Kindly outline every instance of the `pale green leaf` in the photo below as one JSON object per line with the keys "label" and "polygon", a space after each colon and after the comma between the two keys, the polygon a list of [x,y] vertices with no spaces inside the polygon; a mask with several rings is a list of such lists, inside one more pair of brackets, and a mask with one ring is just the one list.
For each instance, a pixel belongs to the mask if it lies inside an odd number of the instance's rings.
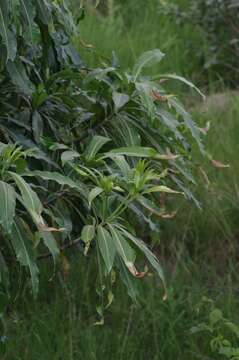
{"label": "pale green leaf", "polygon": [[10,185],[4,182],[0,181],[0,224],[6,232],[10,233],[11,231],[12,226],[15,214],[16,200],[16,194],[14,188]]}
{"label": "pale green leaf", "polygon": [[112,96],[116,111],[117,111],[122,108],[125,104],[129,102],[130,98],[127,94],[121,93],[114,91]]}
{"label": "pale green leaf", "polygon": [[179,76],[175,74],[162,74],[164,75],[160,75],[160,77],[165,78],[171,79],[178,80],[184,83],[198,92],[203,98],[204,99],[205,99],[205,95],[201,92],[199,88],[194,85],[194,84],[183,77],[181,76]]}
{"label": "pale green leaf", "polygon": [[123,235],[133,242],[144,254],[152,266],[156,271],[158,275],[162,281],[164,286],[165,286],[165,279],[163,271],[161,266],[157,258],[149,249],[143,241],[130,234],[129,232],[122,227],[120,227],[121,230]]}
{"label": "pale green leaf", "polygon": [[24,173],[24,176],[36,176],[40,177],[45,180],[51,181],[55,181],[57,183],[61,185],[69,186],[69,187],[78,191],[82,194],[82,195],[87,196],[87,189],[84,187],[85,186],[78,181],[75,181],[70,178],[57,172],[40,171],[36,170],[28,173]]}
{"label": "pale green leaf", "polygon": [[88,196],[88,200],[91,207],[91,204],[96,197],[100,195],[103,191],[103,189],[99,187],[94,187],[96,188],[93,188],[90,192]]}
{"label": "pale green leaf", "polygon": [[119,254],[128,268],[132,266],[133,263],[134,265],[136,254],[135,256],[135,252],[124,237],[115,227],[109,224],[108,223],[108,227],[111,233],[112,238],[116,249],[118,254]]}
{"label": "pale green leaf", "polygon": [[11,236],[10,235],[11,242],[15,252],[17,260],[19,261],[21,265],[28,267],[31,275],[31,277],[33,292],[36,296],[38,289],[38,268],[36,264],[30,242],[31,241],[28,236],[28,231],[27,233],[23,220],[17,219],[13,224]]}
{"label": "pale green leaf", "polygon": [[81,239],[84,243],[88,243],[92,241],[94,237],[95,233],[95,226],[93,225],[85,225],[82,230],[81,233]]}
{"label": "pale green leaf", "polygon": [[104,228],[103,228],[100,224],[97,229],[97,239],[99,246],[100,251],[102,256],[104,260],[104,262],[108,272],[110,272],[112,268],[114,261],[116,250],[114,242],[109,232]]}
{"label": "pale green leaf", "polygon": [[61,156],[61,160],[63,165],[67,162],[72,162],[75,158],[79,158],[80,156],[81,155],[77,152],[72,150],[68,150],[64,152],[63,152]]}
{"label": "pale green leaf", "polygon": [[94,136],[87,147],[84,153],[87,160],[91,160],[95,158],[95,157],[99,151],[106,143],[110,141],[110,139],[102,136]]}
{"label": "pale green leaf", "polygon": [[156,150],[152,148],[148,147],[133,146],[131,147],[125,147],[114,149],[107,153],[106,152],[106,156],[115,155],[122,155],[138,157],[146,158],[150,157],[154,158],[157,154]]}
{"label": "pale green leaf", "polygon": [[15,182],[22,195],[22,200],[24,205],[38,225],[40,221],[41,223],[41,216],[40,216],[43,210],[43,207],[39,198],[37,194],[32,190],[30,186],[23,178],[23,177],[15,173],[11,172],[9,172],[9,173]]}
{"label": "pale green leaf", "polygon": [[132,73],[134,81],[136,81],[141,72],[144,67],[150,67],[161,61],[164,56],[164,55],[159,49],[155,49],[146,52],[141,55],[136,63],[133,68],[133,72]]}
{"label": "pale green leaf", "polygon": [[58,248],[56,240],[52,234],[51,232],[45,231],[39,231],[40,236],[42,239],[46,247],[47,247],[51,254],[54,260],[58,257],[60,252]]}
{"label": "pale green leaf", "polygon": [[145,192],[142,193],[147,194],[149,193],[160,192],[174,194],[182,194],[182,192],[177,191],[170,188],[166,186],[162,185],[157,185],[159,186],[154,186],[149,188],[143,191]]}

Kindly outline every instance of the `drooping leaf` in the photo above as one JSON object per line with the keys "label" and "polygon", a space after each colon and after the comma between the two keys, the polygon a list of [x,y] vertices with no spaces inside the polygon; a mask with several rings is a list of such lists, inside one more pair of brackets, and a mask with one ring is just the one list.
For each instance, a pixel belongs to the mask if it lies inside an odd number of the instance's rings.
{"label": "drooping leaf", "polygon": [[32,127],[34,139],[37,144],[41,143],[40,142],[40,140],[43,134],[43,125],[44,127],[43,120],[41,115],[38,111],[34,111],[34,112],[32,116]]}
{"label": "drooping leaf", "polygon": [[89,205],[91,206],[92,203],[95,198],[100,195],[103,191],[103,189],[99,187],[96,187],[92,189],[89,193],[88,197]]}
{"label": "drooping leaf", "polygon": [[57,172],[52,172],[35,170],[27,173],[24,173],[24,176],[35,176],[40,177],[45,180],[52,181],[53,181],[61,185],[67,186],[78,191],[85,197],[87,196],[87,189],[83,186],[85,185],[81,184],[79,180],[75,181],[68,177]]}
{"label": "drooping leaf", "polygon": [[28,77],[24,68],[22,64],[18,61],[12,62],[14,61],[8,61],[7,66],[6,64],[7,70],[12,81],[21,91],[27,95],[31,95],[34,91],[34,87],[32,83]]}
{"label": "drooping leaf", "polygon": [[15,58],[17,49],[16,41],[14,35],[8,27],[10,19],[9,14],[9,5],[8,0],[1,0],[0,5],[0,35],[2,39],[2,41],[6,48],[7,58],[6,57],[6,62],[10,59],[12,62]]}
{"label": "drooping leaf", "polygon": [[159,49],[155,49],[146,52],[141,55],[138,60],[134,66],[132,74],[133,76],[135,82],[142,71],[143,68],[146,67],[152,66],[161,61],[164,56],[164,55]]}
{"label": "drooping leaf", "polygon": [[157,258],[149,249],[143,241],[130,234],[129,232],[122,227],[120,227],[121,230],[123,235],[133,242],[144,254],[152,266],[156,271],[159,277],[162,281],[164,286],[165,286],[165,279],[163,271],[161,266]]}
{"label": "drooping leaf", "polygon": [[123,155],[130,156],[147,158],[148,157],[154,157],[157,155],[157,151],[155,149],[147,147],[143,147],[135,146],[133,147],[124,147],[116,149],[111,150],[108,154],[107,152],[106,155]]}
{"label": "drooping leaf", "polygon": [[28,267],[31,275],[32,286],[34,295],[36,295],[38,290],[38,274],[39,270],[36,264],[36,261],[33,255],[33,251],[31,245],[31,241],[28,236],[28,233],[25,228],[23,220],[17,219],[14,221],[11,234],[10,239],[16,255],[17,260],[19,261],[21,265]]}
{"label": "drooping leaf", "polygon": [[15,182],[22,195],[22,200],[24,205],[29,212],[36,223],[38,225],[42,223],[41,215],[43,208],[42,204],[36,192],[32,190],[30,186],[28,184],[23,178],[23,177],[17,174],[10,171],[9,172],[9,173]]}
{"label": "drooping leaf", "polygon": [[139,293],[137,288],[137,284],[135,280],[126,268],[124,263],[121,257],[119,256],[117,256],[117,265],[119,268],[120,272],[120,276],[122,280],[126,287],[128,294],[132,299],[135,302],[137,302],[137,297],[138,299]]}
{"label": "drooping leaf", "polygon": [[205,95],[201,92],[199,88],[194,85],[194,84],[183,77],[181,76],[179,76],[175,74],[164,74],[160,76],[160,77],[168,79],[171,79],[178,80],[184,83],[190,87],[196,90],[203,98],[204,99],[205,99]]}
{"label": "drooping leaf", "polygon": [[14,188],[10,185],[5,182],[1,181],[0,182],[0,224],[7,233],[11,233],[12,225],[14,220],[16,203],[16,194]]}
{"label": "drooping leaf", "polygon": [[82,230],[81,234],[81,238],[84,243],[90,243],[93,239],[95,235],[95,226],[93,225],[85,225]]}
{"label": "drooping leaf", "polygon": [[114,261],[116,250],[114,242],[111,235],[110,234],[103,226],[99,225],[97,228],[97,239],[99,246],[100,251],[102,256],[104,260],[105,265],[109,274],[110,270],[111,271]]}
{"label": "drooping leaf", "polygon": [[160,192],[174,194],[182,194],[182,192],[177,191],[170,188],[166,186],[162,185],[157,185],[159,186],[154,186],[150,187],[143,191],[144,194],[147,194],[156,192]]}
{"label": "drooping leaf", "polygon": [[135,261],[136,256],[134,251],[125,238],[118,230],[117,228],[109,224],[108,223],[108,227],[111,233],[112,239],[117,252],[121,257],[129,270],[131,269]]}
{"label": "drooping leaf", "polygon": [[123,107],[123,106],[129,102],[130,98],[127,94],[121,93],[114,91],[112,96],[116,111],[117,111]]}
{"label": "drooping leaf", "polygon": [[59,249],[57,245],[56,239],[54,237],[51,232],[40,230],[39,232],[40,236],[42,239],[45,245],[48,249],[50,252],[52,256],[54,261],[55,261],[57,257],[58,257],[60,253]]}
{"label": "drooping leaf", "polygon": [[34,22],[35,12],[35,8],[31,0],[20,0],[20,6],[21,12],[23,19],[22,23],[25,31],[23,31],[23,36],[31,42],[33,42],[34,30]]}

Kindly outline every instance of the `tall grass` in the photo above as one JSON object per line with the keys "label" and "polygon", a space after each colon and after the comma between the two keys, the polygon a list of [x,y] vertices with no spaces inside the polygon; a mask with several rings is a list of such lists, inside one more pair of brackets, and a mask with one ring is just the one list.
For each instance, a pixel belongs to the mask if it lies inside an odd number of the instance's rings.
{"label": "tall grass", "polygon": [[[100,58],[110,58],[113,50],[120,59],[121,66],[125,68],[132,67],[139,55],[148,49],[160,48],[166,55],[165,59],[156,71],[173,72],[192,78],[193,77],[197,78],[200,67],[200,60],[195,56],[198,45],[202,48],[206,46],[205,40],[200,31],[193,31],[192,25],[178,26],[176,20],[166,16],[160,10],[159,1],[151,0],[146,2],[129,1],[120,6],[115,5],[115,11],[111,11],[109,16],[104,16],[99,12],[96,11],[92,13],[89,8],[86,18],[80,24],[81,39],[94,47],[91,50],[85,51],[82,42],[78,42],[88,63],[97,63]],[[185,43],[185,39],[187,39],[187,43],[191,43],[190,50]],[[92,51],[96,56],[92,56]]]}

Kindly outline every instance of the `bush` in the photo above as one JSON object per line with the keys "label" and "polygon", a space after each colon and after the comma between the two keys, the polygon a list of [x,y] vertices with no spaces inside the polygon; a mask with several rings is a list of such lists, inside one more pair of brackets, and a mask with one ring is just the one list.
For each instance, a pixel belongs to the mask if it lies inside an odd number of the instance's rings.
{"label": "bush", "polygon": [[169,4],[162,3],[160,8],[166,10],[166,15],[174,17],[181,26],[186,23],[197,27],[197,31],[201,31],[202,39],[207,39],[207,44],[206,49],[199,46],[198,51],[196,55],[201,59],[205,71],[215,80],[220,80],[233,87],[238,87],[239,79],[238,57],[239,55],[239,29],[238,25],[239,19],[239,12],[238,10],[239,4],[237,0],[190,0],[185,3],[179,5],[172,2]]}
{"label": "bush", "polygon": [[142,253],[164,283],[164,276],[157,258],[145,243],[137,237],[143,224],[157,231],[158,220],[172,216],[165,211],[164,201],[159,202],[159,196],[165,193],[194,199],[188,184],[195,184],[192,173],[194,167],[191,146],[195,141],[204,154],[204,150],[200,137],[200,130],[176,98],[163,90],[162,83],[172,79],[181,80],[193,88],[191,83],[175,75],[159,75],[153,78],[141,75],[143,70],[162,60],[163,55],[159,49],[149,51],[141,56],[130,74],[121,71],[115,57],[102,67],[91,69],[83,62],[70,40],[70,34],[77,31],[65,1],[33,1],[29,0],[13,1],[3,0],[0,5],[1,64],[0,83],[0,169],[1,173],[0,190],[1,207],[0,211],[1,239],[0,259],[1,263],[0,279],[4,293],[10,287],[13,291],[18,271],[16,260],[29,272],[34,294],[38,291],[39,260],[52,256],[55,263],[61,258],[62,269],[67,273],[68,268],[65,250],[73,245],[80,254],[97,253],[100,282],[112,271],[118,272],[126,285],[130,296],[136,297],[131,275],[139,278],[144,276],[146,271],[138,271],[135,264],[136,254]]}

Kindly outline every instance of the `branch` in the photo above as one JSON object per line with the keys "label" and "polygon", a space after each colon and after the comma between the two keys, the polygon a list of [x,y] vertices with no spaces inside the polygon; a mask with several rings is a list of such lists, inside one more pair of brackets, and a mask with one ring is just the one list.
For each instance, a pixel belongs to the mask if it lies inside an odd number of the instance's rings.
{"label": "branch", "polygon": [[[78,238],[72,241],[72,242],[61,247],[60,246],[60,251],[63,251],[72,247],[80,243],[81,239],[82,238]],[[41,260],[46,259],[53,256],[52,255],[49,251],[48,253],[45,253],[41,255],[37,256],[37,260]]]}

